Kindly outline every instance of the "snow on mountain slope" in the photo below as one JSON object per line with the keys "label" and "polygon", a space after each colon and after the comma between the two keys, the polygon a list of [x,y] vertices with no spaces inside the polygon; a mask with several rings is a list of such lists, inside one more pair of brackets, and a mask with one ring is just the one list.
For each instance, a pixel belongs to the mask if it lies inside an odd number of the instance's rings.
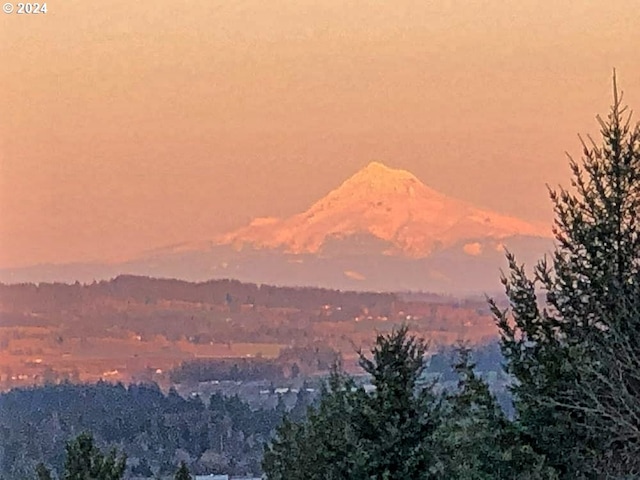
{"label": "snow on mountain slope", "polygon": [[289,253],[319,253],[329,239],[343,239],[360,234],[367,233],[393,246],[384,253],[397,254],[418,258],[429,256],[435,249],[448,247],[465,239],[499,240],[507,237],[518,236],[548,237],[550,232],[516,218],[477,208],[470,204],[446,196],[426,186],[410,172],[390,168],[378,162],[372,162],[304,212],[286,219],[264,218],[257,219],[247,226],[218,238],[216,243],[233,245],[237,248],[247,245],[260,248],[282,248]]}
{"label": "snow on mountain slope", "polygon": [[554,247],[549,230],[448,197],[428,187],[409,172],[390,168],[374,161],[303,212],[285,219],[259,218],[244,227],[220,237],[197,242],[190,241],[148,251],[137,257],[119,264],[91,264],[45,265],[0,271],[0,281],[8,283],[51,281],[89,281],[110,278],[118,274],[132,274],[200,281],[216,278],[232,278],[249,282],[279,285],[303,285],[342,289],[388,291],[408,290],[453,293],[500,291],[499,268],[504,266],[504,249],[505,245],[529,266]]}

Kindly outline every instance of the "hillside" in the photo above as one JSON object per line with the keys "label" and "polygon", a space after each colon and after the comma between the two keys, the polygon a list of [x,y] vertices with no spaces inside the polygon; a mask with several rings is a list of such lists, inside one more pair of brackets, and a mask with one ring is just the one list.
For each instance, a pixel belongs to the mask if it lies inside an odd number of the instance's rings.
{"label": "hillside", "polygon": [[353,366],[355,348],[369,346],[375,331],[387,331],[399,323],[407,322],[413,330],[430,339],[434,345],[451,344],[462,338],[477,342],[495,335],[495,328],[484,301],[434,297],[423,300],[410,298],[406,300],[395,294],[344,292],[307,288],[286,288],[224,280],[196,283],[121,275],[113,280],[85,285],[46,284],[0,285],[0,384],[3,388],[68,379],[73,381],[118,380],[153,380],[165,385],[171,381],[169,372],[184,362],[194,360],[246,359],[248,368],[259,369],[255,364],[272,362],[268,369],[277,375],[288,376],[294,363],[302,374],[311,375],[329,366],[338,352],[342,355],[348,367]]}

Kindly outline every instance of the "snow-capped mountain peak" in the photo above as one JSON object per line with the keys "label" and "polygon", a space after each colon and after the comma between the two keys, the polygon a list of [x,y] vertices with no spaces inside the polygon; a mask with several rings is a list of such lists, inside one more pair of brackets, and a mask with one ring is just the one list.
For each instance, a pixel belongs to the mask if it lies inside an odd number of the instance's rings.
{"label": "snow-capped mountain peak", "polygon": [[292,253],[317,253],[331,240],[367,235],[388,243],[389,247],[386,252],[415,257],[426,257],[436,249],[449,246],[466,239],[499,239],[516,235],[547,236],[548,233],[522,220],[475,207],[470,204],[451,198],[428,187],[410,172],[389,167],[379,162],[372,162],[349,178],[304,212],[285,219],[257,219],[247,226],[223,236],[218,240],[220,244],[249,245],[259,248],[280,248]]}

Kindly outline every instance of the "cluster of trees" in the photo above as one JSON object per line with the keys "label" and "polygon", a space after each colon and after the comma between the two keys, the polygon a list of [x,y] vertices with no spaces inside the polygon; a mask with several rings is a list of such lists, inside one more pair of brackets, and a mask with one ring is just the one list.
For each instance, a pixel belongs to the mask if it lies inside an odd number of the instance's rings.
{"label": "cluster of trees", "polygon": [[273,382],[278,382],[288,378],[295,378],[301,375],[312,375],[318,372],[327,372],[336,361],[342,357],[340,353],[325,345],[320,344],[301,347],[289,347],[282,349],[277,358],[269,359],[260,357],[248,358],[214,358],[190,360],[183,362],[169,372],[169,377],[172,383],[193,383],[213,381],[252,381],[267,380]]}
{"label": "cluster of trees", "polygon": [[[115,448],[111,450],[105,455],[95,442],[93,436],[89,433],[84,432],[68,442],[65,448],[66,454],[61,479],[66,480],[120,480],[124,479],[127,463],[127,458],[125,454],[119,454]],[[54,476],[49,468],[43,463],[39,463],[36,468],[36,474],[37,480],[53,480]],[[174,480],[194,480],[186,464],[183,460],[174,475]],[[140,476],[151,477],[152,473],[147,465],[147,470],[140,473]]]}
{"label": "cluster of trees", "polygon": [[[65,384],[23,389],[15,389],[0,396],[0,477],[7,479],[33,478],[37,463],[41,462],[59,476],[64,471],[65,443],[82,432],[91,432],[97,444],[107,447],[118,447],[129,459],[127,472],[134,476],[172,475],[183,460],[194,473],[222,473],[240,475],[260,475],[263,446],[281,420],[286,408],[281,401],[275,409],[252,409],[237,397],[226,397],[219,394],[212,395],[206,405],[199,397],[185,399],[172,390],[166,395],[154,385],[131,385],[127,387],[100,382],[93,385],[77,385]],[[302,397],[296,411],[304,411],[311,400]]]}
{"label": "cluster of trees", "polygon": [[[66,443],[64,466],[61,478],[65,480],[85,480],[89,479],[102,480],[122,480],[126,467],[126,455],[119,455],[114,448],[106,456],[95,443],[93,437],[87,433],[83,433]],[[53,480],[52,471],[43,463],[37,463],[36,472],[37,480]]]}
{"label": "cluster of trees", "polygon": [[[558,246],[551,259],[542,261],[536,266],[533,278],[529,278],[513,256],[509,255],[510,272],[502,279],[512,306],[510,315],[492,305],[501,333],[508,370],[518,381],[513,389],[523,437],[564,477],[587,478],[596,472],[597,478],[637,478],[640,474],[640,210],[640,124],[633,124],[614,87],[614,103],[607,120],[599,118],[603,143],[599,146],[591,139],[583,143],[583,160],[579,163],[571,159],[574,191],[562,189],[551,193],[556,215],[554,230]],[[543,303],[536,294],[538,284],[542,291]]]}
{"label": "cluster of trees", "polygon": [[378,339],[370,357],[360,354],[360,366],[372,376],[376,390],[369,394],[336,369],[317,407],[311,408],[303,421],[284,421],[265,453],[263,465],[268,480],[325,479],[623,479],[640,478],[640,216],[640,124],[633,125],[614,84],[614,102],[607,119],[599,119],[603,142],[583,141],[583,161],[569,160],[573,173],[572,189],[551,190],[556,217],[554,231],[557,242],[554,255],[537,263],[532,276],[508,253],[509,269],[502,279],[510,305],[506,310],[489,301],[499,329],[507,373],[512,374],[515,418],[507,419],[484,383],[476,374],[464,348],[455,369],[461,377],[457,389],[438,394],[432,384],[420,385],[425,346],[423,341],[407,334],[406,327]]}
{"label": "cluster of trees", "polygon": [[270,480],[325,479],[473,479],[554,478],[544,457],[518,441],[519,432],[515,424],[508,420],[486,385],[475,373],[468,350],[462,348],[455,369],[460,379],[456,391],[438,392],[434,383],[424,379],[426,345],[424,341],[409,334],[405,326],[386,335],[378,335],[370,358],[360,353],[360,365],[371,377],[375,390],[368,392],[338,368],[334,369],[317,405],[309,408],[306,418],[300,421],[286,418],[278,428],[275,439],[266,447],[263,463],[264,472]]}
{"label": "cluster of trees", "polygon": [[270,359],[237,358],[235,359],[198,359],[184,362],[170,371],[170,379],[173,383],[204,382],[215,380],[220,381],[247,381],[266,380],[277,381],[285,378],[283,366]]}

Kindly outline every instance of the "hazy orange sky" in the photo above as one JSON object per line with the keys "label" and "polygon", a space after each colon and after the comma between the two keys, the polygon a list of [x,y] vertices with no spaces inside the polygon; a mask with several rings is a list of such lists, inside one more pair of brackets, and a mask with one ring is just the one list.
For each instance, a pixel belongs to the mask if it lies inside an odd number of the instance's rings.
{"label": "hazy orange sky", "polygon": [[428,185],[447,194],[529,220],[550,220],[545,183],[567,182],[565,150],[580,154],[576,133],[597,133],[595,114],[605,113],[611,97],[611,70],[615,66],[628,103],[640,111],[640,11],[638,0],[595,1],[475,0],[287,0],[211,1],[56,0],[47,2],[48,14],[37,16],[0,15],[0,267],[129,257],[140,251],[185,240],[203,239],[244,224],[255,216],[288,215],[304,209],[372,159],[412,171]]}

